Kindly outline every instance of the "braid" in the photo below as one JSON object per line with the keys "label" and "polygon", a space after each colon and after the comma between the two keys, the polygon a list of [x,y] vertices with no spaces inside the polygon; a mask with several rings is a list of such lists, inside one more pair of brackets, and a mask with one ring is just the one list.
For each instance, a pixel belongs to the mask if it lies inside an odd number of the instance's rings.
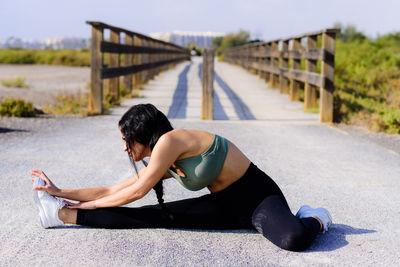
{"label": "braid", "polygon": [[169,209],[167,207],[164,202],[163,195],[163,181],[161,178],[160,181],[152,188],[155,190],[157,198],[159,203],[162,208],[162,209],[167,217],[171,220],[173,220],[173,215]]}
{"label": "braid", "polygon": [[[164,194],[163,189],[163,181],[161,178],[153,188],[155,192],[159,203],[166,216],[171,220],[173,220],[173,215],[169,209],[167,207],[164,202],[163,195]],[[142,162],[146,167],[148,163],[144,160],[142,160]]]}
{"label": "braid", "polygon": [[[134,142],[137,142],[145,146],[149,146],[151,151],[152,151],[157,142],[162,135],[173,130],[173,128],[167,117],[152,104],[137,104],[139,105],[132,106],[121,118],[118,124],[121,132],[123,134],[126,144],[129,158],[137,174],[138,170],[135,161],[131,155]],[[163,196],[162,178],[160,180],[153,188],[156,193],[158,201],[165,215],[171,220],[174,218],[172,214],[164,203]],[[142,160],[144,167],[148,165],[146,161]]]}

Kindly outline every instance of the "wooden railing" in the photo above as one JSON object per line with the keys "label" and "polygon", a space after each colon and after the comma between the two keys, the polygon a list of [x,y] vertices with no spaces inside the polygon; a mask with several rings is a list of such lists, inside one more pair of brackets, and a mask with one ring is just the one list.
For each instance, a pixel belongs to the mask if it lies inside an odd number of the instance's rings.
{"label": "wooden railing", "polygon": [[[320,87],[320,122],[333,122],[333,116],[334,67],[335,47],[335,39],[339,29],[324,29],[324,30],[313,32],[284,39],[273,40],[275,41],[253,43],[225,50],[225,58],[228,62],[241,65],[250,71],[257,74],[266,79],[270,88],[275,88],[279,87],[281,93],[289,93],[289,97],[291,101],[300,101],[300,90],[304,83],[304,109],[316,108],[316,89]],[[317,61],[321,61],[320,73],[317,73]],[[305,61],[305,70],[301,70],[301,60]]]}
{"label": "wooden railing", "polygon": [[[102,23],[102,22],[87,21],[88,24],[92,25],[91,54],[91,94],[90,103],[91,113],[95,114],[99,114],[103,113],[103,80],[108,79],[108,94],[118,102],[119,98],[120,76],[124,76],[123,81],[125,88],[130,91],[140,85],[151,79],[161,71],[171,67],[178,62],[185,60],[190,60],[190,51],[186,49],[173,44],[154,39],[150,37],[134,32]],[[110,53],[108,66],[104,66],[104,53]],[[104,30],[110,30],[110,37],[109,41],[104,41]],[[121,32],[125,35],[123,44],[121,44]],[[121,65],[121,54],[124,54],[124,61]]]}
{"label": "wooden railing", "polygon": [[215,50],[207,48],[203,50],[202,73],[202,96],[201,115],[201,119],[208,120],[213,120],[214,108],[214,86],[213,88],[214,80],[214,56]]}

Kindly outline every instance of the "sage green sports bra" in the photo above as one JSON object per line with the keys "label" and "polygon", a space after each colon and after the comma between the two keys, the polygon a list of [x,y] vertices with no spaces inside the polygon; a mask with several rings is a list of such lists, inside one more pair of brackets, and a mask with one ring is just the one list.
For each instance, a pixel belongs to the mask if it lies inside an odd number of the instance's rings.
{"label": "sage green sports bra", "polygon": [[228,150],[228,140],[220,136],[215,135],[214,141],[206,151],[199,155],[175,161],[175,165],[177,166],[185,173],[186,177],[179,176],[174,170],[169,169],[168,173],[178,181],[181,185],[190,190],[195,191],[202,189],[211,184],[215,181],[220,173],[226,158]]}

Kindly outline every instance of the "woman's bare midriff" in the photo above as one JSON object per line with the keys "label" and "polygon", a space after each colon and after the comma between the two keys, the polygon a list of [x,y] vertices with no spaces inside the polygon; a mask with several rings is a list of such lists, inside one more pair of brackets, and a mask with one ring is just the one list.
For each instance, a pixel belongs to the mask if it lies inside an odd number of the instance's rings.
{"label": "woman's bare midriff", "polygon": [[[220,173],[216,180],[212,184],[206,187],[214,194],[226,188],[242,177],[250,165],[250,161],[234,144],[229,141],[229,145],[227,155],[224,164]],[[207,132],[196,130],[176,129],[173,134],[179,135],[179,139],[183,140],[187,147],[187,152],[182,154],[177,160],[179,160],[198,155],[207,150],[211,145],[215,137],[213,134]],[[177,173],[182,177],[185,177],[184,172],[178,168],[174,163],[172,166]],[[164,178],[169,178],[170,174],[166,174]]]}
{"label": "woman's bare midriff", "polygon": [[229,146],[227,155],[222,169],[219,175],[215,181],[210,185],[206,187],[211,191],[209,192],[215,193],[221,191],[241,178],[247,170],[250,164],[250,160],[232,143],[229,140]]}

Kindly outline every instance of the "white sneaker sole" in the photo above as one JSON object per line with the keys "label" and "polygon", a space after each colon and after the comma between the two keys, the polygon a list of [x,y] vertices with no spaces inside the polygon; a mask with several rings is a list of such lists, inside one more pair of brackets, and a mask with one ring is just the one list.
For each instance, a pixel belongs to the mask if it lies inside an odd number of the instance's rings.
{"label": "white sneaker sole", "polygon": [[[328,230],[332,223],[332,217],[328,210],[324,208],[312,208],[307,205],[303,205],[296,214],[296,217],[303,218],[311,217],[313,216],[317,216],[322,224],[322,228],[323,228],[322,232],[324,233]],[[328,219],[324,224],[324,222],[323,217],[320,215],[325,215],[323,214],[327,215]]]}
{"label": "white sneaker sole", "polygon": [[[48,224],[46,216],[45,210],[41,202],[40,203],[39,195],[39,191],[34,191],[34,200],[39,208],[39,214],[42,227],[47,228],[49,227]],[[39,179],[42,180],[41,178],[36,178],[35,182],[33,187],[37,187],[39,184]]]}

